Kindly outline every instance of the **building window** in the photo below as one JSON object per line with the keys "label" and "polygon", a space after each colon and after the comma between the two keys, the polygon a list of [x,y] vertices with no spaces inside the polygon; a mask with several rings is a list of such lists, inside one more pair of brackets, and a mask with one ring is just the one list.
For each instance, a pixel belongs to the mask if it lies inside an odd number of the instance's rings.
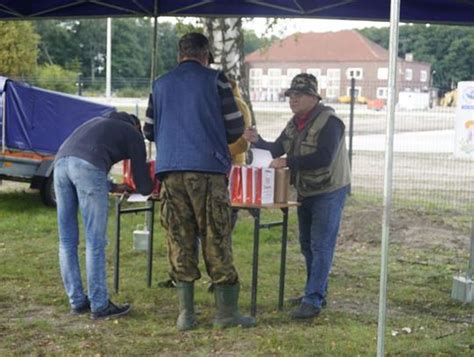
{"label": "building window", "polygon": [[380,80],[387,80],[388,78],[388,68],[386,67],[380,67],[382,68],[378,68],[377,73],[377,78]]}
{"label": "building window", "polygon": [[280,89],[282,85],[282,72],[280,68],[269,68],[268,71],[268,86],[271,88],[276,88]]}
{"label": "building window", "polygon": [[405,68],[405,80],[410,81],[413,79],[413,73],[412,69],[407,68],[406,70]]}
{"label": "building window", "polygon": [[250,82],[250,89],[255,89],[263,87],[263,72],[261,68],[251,68],[249,72]]}
{"label": "building window", "polygon": [[314,76],[318,79],[318,81],[321,76],[321,69],[317,68],[308,68],[306,71],[306,73],[314,75]]}
{"label": "building window", "polygon": [[339,97],[340,93],[340,81],[341,71],[342,70],[333,68],[327,70],[326,91],[326,97],[329,98],[335,98]]}
{"label": "building window", "polygon": [[423,82],[427,82],[427,71],[425,70],[421,70],[420,73],[420,81]]}
{"label": "building window", "polygon": [[388,91],[387,87],[378,87],[377,90],[376,95],[377,99],[387,99],[388,95]]}
{"label": "building window", "polygon": [[297,68],[289,68],[287,69],[287,73],[286,80],[287,78],[286,86],[289,87],[290,87],[292,79],[297,75],[301,73],[301,69]]}
{"label": "building window", "polygon": [[329,86],[326,90],[326,97],[332,99],[339,97],[339,88],[331,87],[329,89]]}
{"label": "building window", "polygon": [[348,68],[346,72],[346,75],[347,79],[352,79],[350,78],[358,79],[362,79],[363,77],[363,72],[362,68]]}
{"label": "building window", "polygon": [[263,72],[261,68],[251,68],[249,74],[250,78],[259,77],[261,77],[263,74]]}
{"label": "building window", "polygon": [[[355,98],[360,97],[362,92],[362,88],[359,86],[355,86],[354,89],[354,96]],[[346,88],[346,95],[350,97],[351,95],[351,88],[350,86]]]}

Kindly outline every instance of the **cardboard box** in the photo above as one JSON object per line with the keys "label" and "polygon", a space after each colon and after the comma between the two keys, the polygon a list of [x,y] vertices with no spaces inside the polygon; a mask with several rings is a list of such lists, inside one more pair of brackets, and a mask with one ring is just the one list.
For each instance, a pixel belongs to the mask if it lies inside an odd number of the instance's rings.
{"label": "cardboard box", "polygon": [[288,168],[281,168],[279,169],[275,169],[275,186],[274,203],[287,203],[289,198],[290,171]]}

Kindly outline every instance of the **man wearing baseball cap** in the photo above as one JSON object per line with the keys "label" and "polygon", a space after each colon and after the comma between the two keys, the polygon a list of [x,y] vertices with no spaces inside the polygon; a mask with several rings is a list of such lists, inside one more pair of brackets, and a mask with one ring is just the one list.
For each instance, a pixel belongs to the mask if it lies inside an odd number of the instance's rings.
{"label": "man wearing baseball cap", "polygon": [[345,127],[341,119],[337,117],[333,109],[322,104],[316,77],[304,72],[294,77],[289,88],[284,94],[289,97],[290,107],[294,115],[275,142],[267,142],[260,137],[255,129],[247,129],[244,134],[245,138],[257,147],[271,151],[274,159],[269,167],[278,168],[289,167],[291,174],[291,182],[297,190],[299,204],[298,213],[300,246],[306,262],[307,278],[303,295],[292,299],[288,302],[299,306],[290,313],[293,319],[306,319],[316,317],[325,305],[329,274],[331,267],[342,213],[350,181],[350,169],[344,134]]}

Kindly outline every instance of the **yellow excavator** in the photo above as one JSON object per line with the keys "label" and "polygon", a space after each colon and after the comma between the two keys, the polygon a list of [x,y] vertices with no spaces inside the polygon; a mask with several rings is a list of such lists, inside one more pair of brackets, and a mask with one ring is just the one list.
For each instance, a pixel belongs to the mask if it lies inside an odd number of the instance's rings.
{"label": "yellow excavator", "polygon": [[457,99],[458,95],[457,93],[457,89],[455,89],[453,90],[448,92],[441,98],[440,102],[440,106],[445,107],[453,107],[457,105]]}

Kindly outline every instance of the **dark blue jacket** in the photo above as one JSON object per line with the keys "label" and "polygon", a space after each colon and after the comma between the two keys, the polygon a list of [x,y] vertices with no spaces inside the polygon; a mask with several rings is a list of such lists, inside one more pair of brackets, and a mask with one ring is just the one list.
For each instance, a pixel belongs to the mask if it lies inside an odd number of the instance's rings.
{"label": "dark blue jacket", "polygon": [[213,172],[225,174],[229,172],[231,164],[230,154],[228,148],[221,99],[219,95],[217,83],[219,72],[205,67],[194,61],[188,61],[182,63],[174,69],[156,80],[153,88],[154,116],[154,136],[157,147],[156,172],[161,177],[165,172],[180,171]]}
{"label": "dark blue jacket", "polygon": [[61,157],[72,156],[83,159],[88,162],[107,173],[115,163],[127,159],[131,159],[132,171],[134,179],[138,192],[147,195],[152,191],[153,185],[149,175],[146,163],[146,150],[143,137],[133,125],[133,122],[127,120],[127,116],[122,116],[118,113],[112,112],[109,117],[100,117],[87,121],[76,129],[66,140],[61,146],[55,158],[57,162]]}

